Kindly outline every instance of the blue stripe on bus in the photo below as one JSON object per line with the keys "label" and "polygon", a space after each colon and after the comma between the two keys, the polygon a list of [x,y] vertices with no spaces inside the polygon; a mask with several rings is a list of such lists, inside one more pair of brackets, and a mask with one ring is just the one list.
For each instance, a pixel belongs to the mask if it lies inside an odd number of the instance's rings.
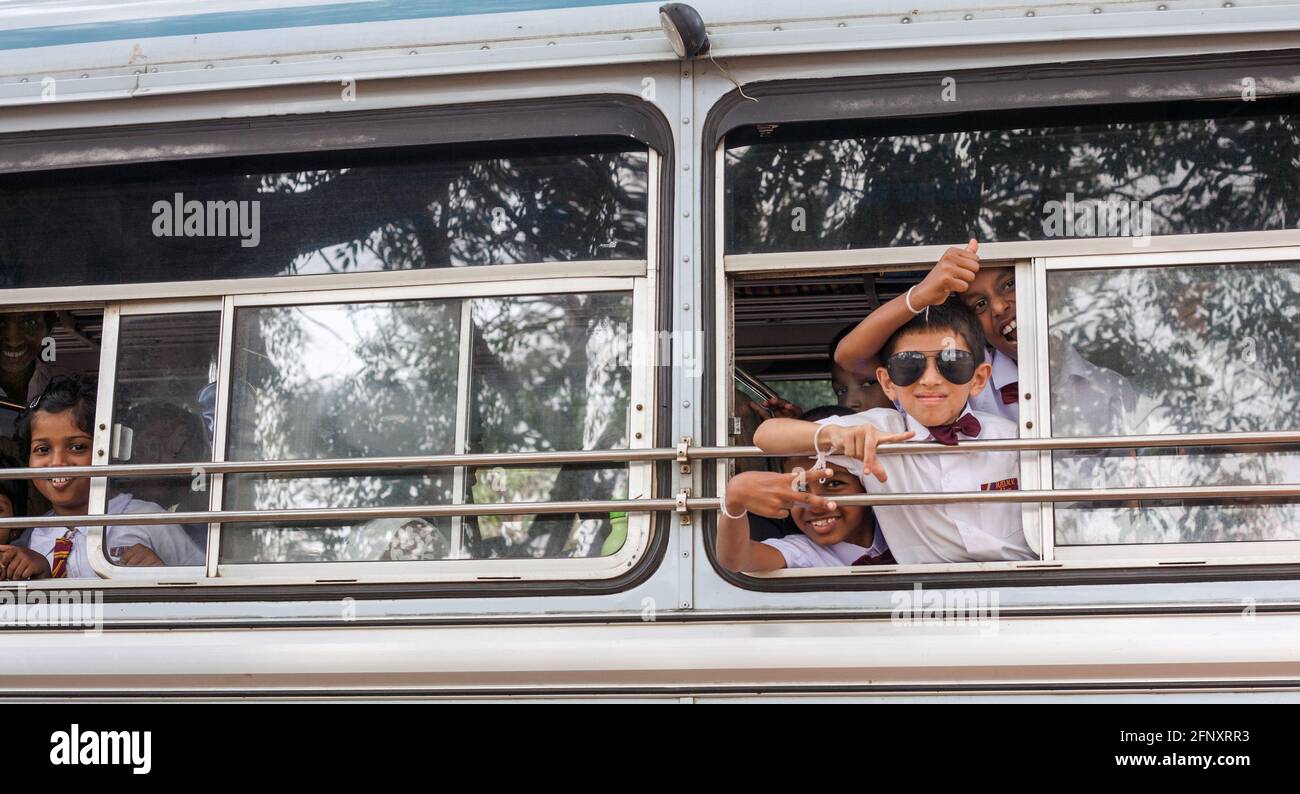
{"label": "blue stripe on bus", "polygon": [[[332,5],[295,7],[76,24],[0,31],[0,50],[30,48],[106,41],[261,30],[321,25],[337,25],[484,14],[629,4],[646,0],[373,0]],[[645,24],[654,25],[658,19],[652,16]]]}

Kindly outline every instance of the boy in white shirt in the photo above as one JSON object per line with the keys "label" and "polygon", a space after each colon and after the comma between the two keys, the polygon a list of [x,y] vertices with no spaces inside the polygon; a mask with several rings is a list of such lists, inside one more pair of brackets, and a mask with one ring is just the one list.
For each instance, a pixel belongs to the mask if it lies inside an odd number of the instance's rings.
{"label": "boy in white shirt", "polygon": [[[834,461],[859,474],[868,493],[915,493],[1018,489],[1018,455],[1013,452],[984,452],[965,454],[920,454],[877,456],[878,444],[908,441],[933,441],[954,446],[961,439],[1016,438],[1016,424],[1000,415],[971,409],[972,399],[987,387],[992,368],[984,359],[985,340],[978,320],[956,299],[919,313],[890,336],[881,352],[886,362],[876,374],[887,395],[901,406],[901,410],[877,408],[849,417],[832,417],[817,423],[775,418],[761,424],[754,442],[766,452],[792,454],[809,450],[846,456]],[[875,507],[876,518],[894,557],[901,564],[1035,559],[1023,533],[1020,504],[1009,502]]]}

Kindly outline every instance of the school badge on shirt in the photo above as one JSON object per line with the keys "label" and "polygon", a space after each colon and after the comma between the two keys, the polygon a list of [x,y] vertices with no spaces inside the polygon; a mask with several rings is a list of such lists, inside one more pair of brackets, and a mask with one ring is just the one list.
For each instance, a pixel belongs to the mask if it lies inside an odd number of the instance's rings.
{"label": "school badge on shirt", "polygon": [[982,484],[980,487],[982,491],[993,491],[1018,490],[1018,478],[1009,478],[994,482]]}

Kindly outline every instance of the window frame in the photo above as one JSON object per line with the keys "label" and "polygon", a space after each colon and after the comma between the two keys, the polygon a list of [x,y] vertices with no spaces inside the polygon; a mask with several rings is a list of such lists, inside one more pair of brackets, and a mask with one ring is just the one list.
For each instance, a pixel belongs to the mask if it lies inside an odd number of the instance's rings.
{"label": "window frame", "polygon": [[[1036,428],[1026,431],[1022,424],[1022,438],[1028,431],[1039,438],[1051,438],[1051,395],[1047,353],[1048,324],[1047,281],[1048,273],[1075,270],[1118,270],[1132,268],[1180,267],[1220,264],[1227,265],[1294,261],[1300,264],[1300,245],[1273,248],[1248,247],[1160,252],[1128,253],[1039,257],[1033,260],[1034,291],[1039,298],[1034,305],[1036,351],[1033,360],[1032,382],[1041,398],[1037,401]],[[1044,503],[1039,506],[1038,520],[1044,552],[1054,560],[1069,562],[1096,560],[1150,560],[1158,565],[1172,562],[1237,563],[1300,563],[1300,540],[1189,542],[1129,544],[1097,544],[1056,546],[1054,512],[1051,504]],[[1040,478],[1045,485],[1054,484],[1051,453],[1040,453]],[[1177,434],[1188,439],[1188,446],[1195,446],[1196,433]],[[1242,554],[1242,549],[1247,547],[1256,553]]]}
{"label": "window frame", "polygon": [[[1050,578],[1057,570],[1079,582],[1104,581],[1118,569],[1142,582],[1175,580],[1188,569],[1245,569],[1300,565],[1300,541],[1250,542],[1254,554],[1224,554],[1233,543],[1134,544],[1115,547],[1070,547],[1108,550],[1088,557],[1055,550],[1051,503],[1024,502],[1021,507],[1026,537],[1039,560],[878,566],[857,569],[785,569],[768,573],[732,573],[718,565],[714,551],[715,515],[705,519],[710,530],[701,545],[716,575],[740,588],[762,592],[785,591],[784,581],[796,590],[889,589],[915,582],[965,581],[1006,586],[1042,585],[1040,577],[1019,581],[1008,572],[1037,569]],[[726,131],[740,125],[734,118],[761,112],[740,101],[718,103],[706,124],[714,147],[704,204],[711,210],[705,236],[712,261],[712,279],[705,279],[709,320],[719,327],[706,372],[713,380],[704,421],[717,447],[729,446],[734,347],[733,280],[742,275],[786,276],[871,270],[928,270],[949,246],[927,246],[727,255],[726,250]],[[1278,251],[1300,251],[1300,229],[1154,236],[1140,254],[1135,254],[1131,238],[1122,237],[981,243],[981,259],[1017,267],[1017,305],[1029,310],[1017,315],[1036,318],[1030,348],[1021,352],[1022,380],[1034,383],[1041,398],[1031,406],[1021,399],[1020,438],[1042,438],[1044,416],[1050,416],[1050,392],[1046,385],[1046,264],[1050,259],[1054,269],[1095,267],[1100,258],[1138,262],[1211,264],[1215,261],[1267,261],[1282,258]],[[1021,489],[1046,489],[1051,480],[1051,452],[1021,451]],[[705,476],[715,495],[722,493],[732,467],[723,459]],[[821,86],[853,79],[786,81],[771,92],[787,96],[796,82]],[[1269,555],[1262,543],[1287,543],[1286,556]],[[1225,570],[1220,578],[1237,579]]]}

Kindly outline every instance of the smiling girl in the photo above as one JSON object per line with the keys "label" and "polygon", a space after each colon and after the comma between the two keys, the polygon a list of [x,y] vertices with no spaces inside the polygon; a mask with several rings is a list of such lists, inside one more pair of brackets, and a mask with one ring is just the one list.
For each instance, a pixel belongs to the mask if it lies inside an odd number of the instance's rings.
{"label": "smiling girl", "polygon": [[[27,451],[30,468],[54,468],[92,464],[92,430],[95,412],[96,384],[93,379],[76,376],[55,377],[19,418],[17,431],[21,448]],[[87,527],[71,526],[34,528],[26,535],[27,547],[0,546],[0,577],[14,579],[55,577],[88,578],[96,576],[89,559]],[[204,554],[179,525],[121,525],[106,527],[104,545],[115,564],[127,566],[202,565]],[[91,478],[53,477],[34,480],[37,490],[53,505],[48,515],[79,517],[87,515]],[[128,492],[110,499],[106,511],[109,515],[164,512],[159,505],[134,499]]]}

